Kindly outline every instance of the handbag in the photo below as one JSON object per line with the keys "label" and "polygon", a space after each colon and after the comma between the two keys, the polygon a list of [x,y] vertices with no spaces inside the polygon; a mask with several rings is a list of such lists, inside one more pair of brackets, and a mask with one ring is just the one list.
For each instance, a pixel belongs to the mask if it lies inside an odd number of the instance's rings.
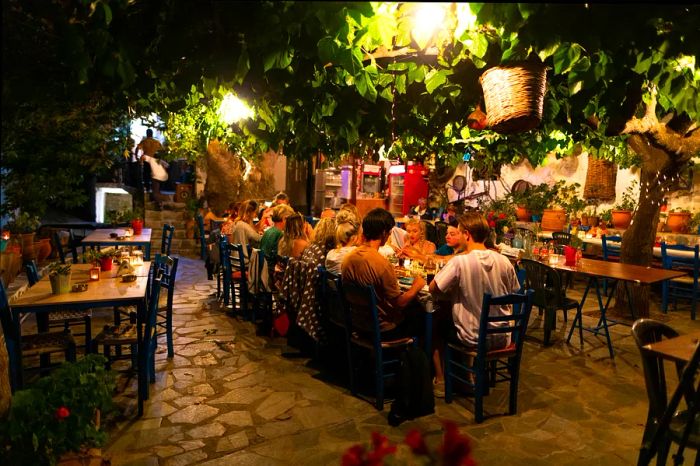
{"label": "handbag", "polygon": [[288,333],[289,327],[290,322],[286,311],[273,319],[273,332],[276,332],[279,336],[284,337]]}

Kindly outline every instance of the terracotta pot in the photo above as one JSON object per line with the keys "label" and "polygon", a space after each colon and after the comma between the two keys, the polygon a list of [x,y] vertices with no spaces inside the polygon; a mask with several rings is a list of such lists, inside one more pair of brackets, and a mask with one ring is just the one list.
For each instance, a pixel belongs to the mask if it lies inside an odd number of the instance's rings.
{"label": "terracotta pot", "polygon": [[41,263],[47,259],[50,255],[52,250],[51,241],[49,238],[43,238],[38,242],[34,243],[34,247],[36,252],[37,262]]}
{"label": "terracotta pot", "polygon": [[516,216],[518,221],[521,221],[526,222],[530,221],[532,214],[530,210],[529,210],[524,206],[517,206],[516,209]]}
{"label": "terracotta pot", "polygon": [[103,257],[105,258],[100,258],[100,267],[102,271],[108,271],[112,270],[112,257]]}
{"label": "terracotta pot", "polygon": [[631,223],[632,217],[632,211],[626,210],[612,210],[612,219],[613,227],[617,229],[627,229]]}
{"label": "terracotta pot", "polygon": [[687,233],[689,229],[689,222],[691,218],[691,214],[687,212],[668,212],[667,215],[667,225],[671,232],[678,233]]}
{"label": "terracotta pot", "polygon": [[27,261],[34,260],[36,257],[36,252],[34,248],[34,244],[35,232],[29,233],[21,234],[22,248],[22,260]]}
{"label": "terracotta pot", "polygon": [[136,219],[131,221],[131,225],[134,231],[134,235],[138,235],[142,234],[143,226],[143,220],[140,219]]}
{"label": "terracotta pot", "polygon": [[563,231],[566,224],[566,218],[567,220],[566,212],[562,209],[545,209],[542,218],[541,226],[543,230],[556,231]]}

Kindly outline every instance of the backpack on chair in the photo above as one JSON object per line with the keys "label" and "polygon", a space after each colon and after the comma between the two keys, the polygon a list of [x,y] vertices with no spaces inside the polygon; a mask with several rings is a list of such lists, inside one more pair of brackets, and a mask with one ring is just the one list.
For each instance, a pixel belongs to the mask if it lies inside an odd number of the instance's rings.
{"label": "backpack on chair", "polygon": [[398,374],[398,381],[399,385],[397,396],[392,404],[388,419],[389,425],[396,426],[406,420],[434,413],[434,404],[433,387],[429,360],[421,348],[413,346],[402,353],[400,357],[400,368]]}

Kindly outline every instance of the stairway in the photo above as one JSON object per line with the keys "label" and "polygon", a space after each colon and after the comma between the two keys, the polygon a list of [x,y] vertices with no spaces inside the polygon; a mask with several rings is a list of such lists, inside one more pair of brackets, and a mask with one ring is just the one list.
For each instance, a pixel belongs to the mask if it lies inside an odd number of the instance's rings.
{"label": "stairway", "polygon": [[186,223],[187,219],[186,208],[186,203],[173,202],[174,193],[170,193],[162,190],[162,194],[167,195],[170,200],[163,203],[163,209],[159,211],[155,202],[147,201],[145,205],[145,228],[152,228],[151,245],[151,250],[152,256],[160,251],[164,224],[168,223],[175,226],[171,248],[171,254],[192,258],[199,258],[200,254],[200,248],[198,240],[186,238]]}

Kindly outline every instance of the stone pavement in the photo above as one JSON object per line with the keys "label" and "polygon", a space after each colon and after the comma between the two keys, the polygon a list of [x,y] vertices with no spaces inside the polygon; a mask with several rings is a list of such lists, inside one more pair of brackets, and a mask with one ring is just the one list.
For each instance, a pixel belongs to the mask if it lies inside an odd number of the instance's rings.
{"label": "stone pavement", "polygon": [[[450,405],[436,398],[436,413],[394,428],[387,425],[388,403],[380,413],[368,402],[351,396],[342,379],[337,383],[309,359],[285,357],[285,339],[256,336],[253,325],[225,315],[213,296],[217,282],[207,280],[202,260],[182,258],[175,292],[175,358],[167,360],[164,343],[159,346],[156,384],[151,386],[151,396],[142,419],[136,418],[135,379],[120,378],[121,393],[116,402],[123,413],[110,430],[110,442],[105,450],[113,465],[214,465],[339,464],[343,451],[357,443],[369,443],[371,431],[379,431],[398,443],[414,427],[427,434],[428,444],[435,447],[442,439],[441,419],[456,420],[462,433],[470,435],[478,464],[517,465],[627,465],[635,463],[646,416],[647,402],[639,356],[627,326],[618,325],[612,328],[616,359],[610,361],[604,339],[587,334],[582,351],[575,335],[570,346],[564,340],[573,316],[553,334],[554,345],[542,348],[541,318],[534,312],[523,356],[517,415],[488,417],[481,425],[474,424],[472,399],[459,398]],[[485,398],[486,415],[504,413],[507,409],[507,384]],[[667,319],[682,332],[699,329],[700,324],[690,321],[687,310],[679,306]],[[573,297],[583,289],[583,282],[577,282]],[[593,317],[583,320],[593,325]]]}

